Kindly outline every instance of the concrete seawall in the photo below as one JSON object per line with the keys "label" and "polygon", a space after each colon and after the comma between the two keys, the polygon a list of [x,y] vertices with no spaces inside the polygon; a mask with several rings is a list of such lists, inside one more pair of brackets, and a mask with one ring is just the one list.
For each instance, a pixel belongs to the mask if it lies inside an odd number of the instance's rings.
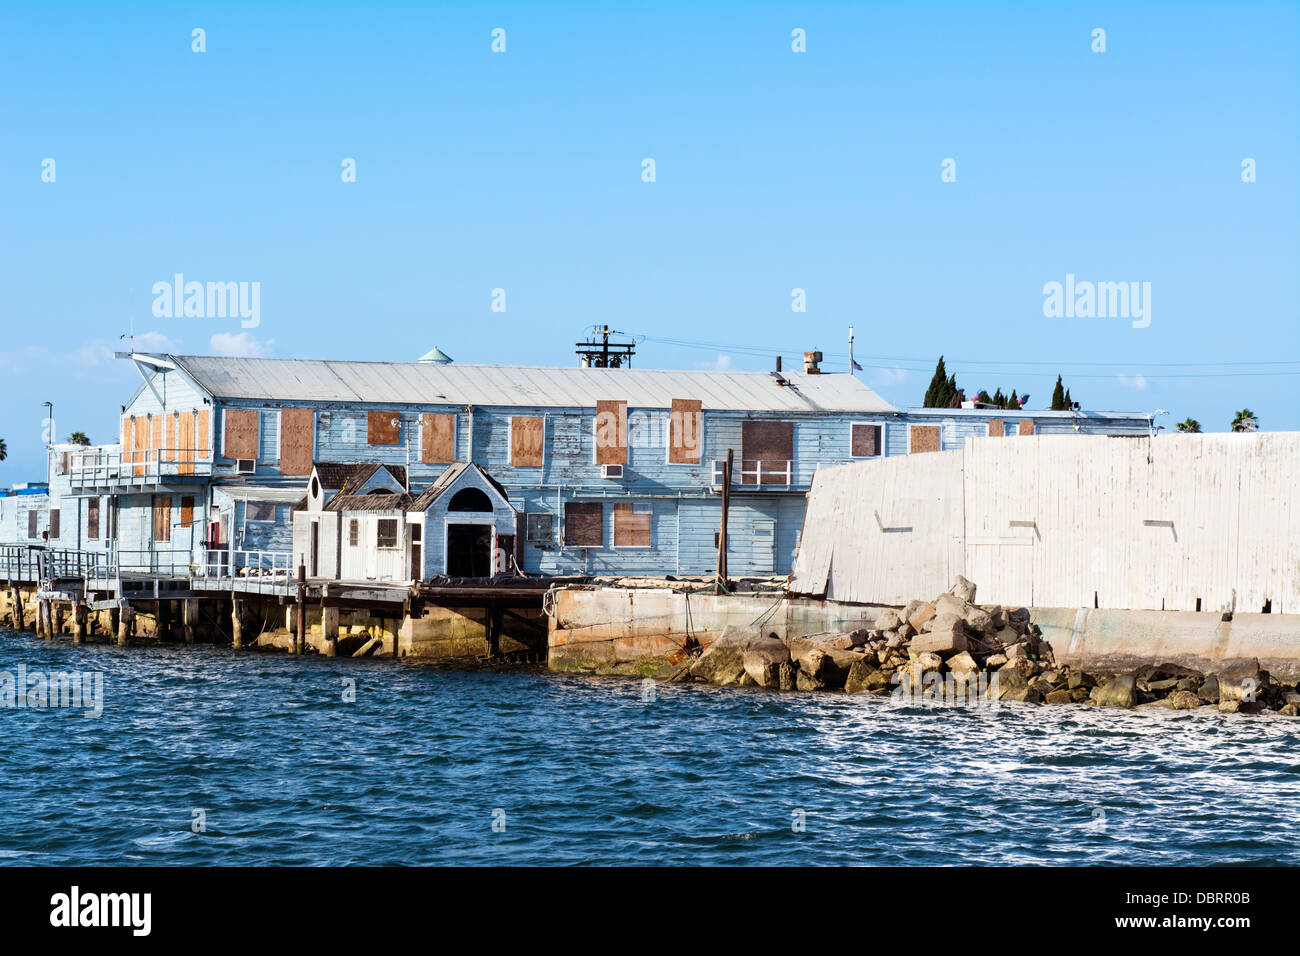
{"label": "concrete seawall", "polygon": [[1031,608],[1031,620],[1040,627],[1044,639],[1050,643],[1057,662],[1097,672],[1124,672],[1146,663],[1171,662],[1207,673],[1214,672],[1220,662],[1245,658],[1257,658],[1261,667],[1278,679],[1290,681],[1300,680],[1300,614],[1237,613],[1227,622],[1220,613],[1143,610],[1118,610],[1079,608]]}
{"label": "concrete seawall", "polygon": [[557,589],[550,624],[548,663],[552,670],[607,674],[652,675],[668,663],[668,658],[683,648],[688,634],[705,647],[711,643],[728,627],[750,628],[792,637],[871,626],[878,608],[840,604],[812,599],[791,599],[779,594],[743,594],[715,596],[711,593],[674,592],[668,589]]}
{"label": "concrete seawall", "polygon": [[[689,632],[704,647],[713,642],[726,627],[741,627],[792,638],[873,627],[882,607],[762,594],[721,595],[675,592],[668,589],[557,589],[550,622],[548,663],[552,670],[603,674],[656,675],[684,645]],[[1222,613],[1074,608],[1031,608],[1031,618],[1053,650],[1057,662],[1101,673],[1123,673],[1144,664],[1170,662],[1208,673],[1227,660],[1254,658],[1278,680],[1300,681],[1300,615],[1239,613],[1224,622]]]}

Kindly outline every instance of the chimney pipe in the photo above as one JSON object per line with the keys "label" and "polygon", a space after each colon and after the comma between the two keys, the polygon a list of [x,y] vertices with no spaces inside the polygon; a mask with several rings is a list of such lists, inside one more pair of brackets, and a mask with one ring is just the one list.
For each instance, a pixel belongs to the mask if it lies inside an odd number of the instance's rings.
{"label": "chimney pipe", "polygon": [[819,351],[810,351],[804,353],[804,374],[820,374],[819,364],[823,359],[823,354]]}
{"label": "chimney pipe", "polygon": [[778,355],[775,362],[775,371],[779,374],[782,370],[782,356]]}

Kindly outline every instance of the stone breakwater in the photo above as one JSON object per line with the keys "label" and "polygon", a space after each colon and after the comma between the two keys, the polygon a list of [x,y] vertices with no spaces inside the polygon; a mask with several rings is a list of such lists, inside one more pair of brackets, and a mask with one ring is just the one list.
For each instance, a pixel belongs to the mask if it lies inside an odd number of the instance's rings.
{"label": "stone breakwater", "polygon": [[877,608],[873,625],[845,632],[786,637],[759,627],[729,627],[697,656],[683,655],[662,678],[671,681],[700,681],[722,686],[877,694],[950,703],[1001,701],[1035,704],[1188,710],[1209,706],[1225,712],[1255,713],[1272,712],[1291,717],[1300,716],[1300,695],[1295,684],[1274,680],[1256,659],[1222,660],[1208,673],[1174,663],[1148,663],[1124,673],[1092,673],[1058,663],[1027,608],[975,604],[976,585],[960,576],[951,590],[930,601],[913,601],[901,610]]}

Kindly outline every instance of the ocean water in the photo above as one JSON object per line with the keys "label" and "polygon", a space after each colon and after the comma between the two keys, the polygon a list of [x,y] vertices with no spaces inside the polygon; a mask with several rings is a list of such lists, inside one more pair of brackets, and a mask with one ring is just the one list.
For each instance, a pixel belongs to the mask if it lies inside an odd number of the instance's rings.
{"label": "ocean water", "polygon": [[647,701],[640,681],[555,676],[533,671],[467,672],[389,661],[286,657],[211,647],[81,647],[0,631],[0,673],[89,671],[103,674],[103,714],[95,719],[76,709],[0,708],[0,864],[843,864],[1299,864],[1300,720],[1190,712],[1125,712],[1010,704],[992,710],[904,707],[876,698],[659,685]]}

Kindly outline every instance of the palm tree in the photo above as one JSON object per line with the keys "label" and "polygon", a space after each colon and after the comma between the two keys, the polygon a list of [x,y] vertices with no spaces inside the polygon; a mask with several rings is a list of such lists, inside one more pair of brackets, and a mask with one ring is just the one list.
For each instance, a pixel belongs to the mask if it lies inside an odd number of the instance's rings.
{"label": "palm tree", "polygon": [[1236,412],[1230,428],[1234,432],[1248,432],[1257,430],[1259,426],[1258,420],[1253,412],[1250,409],[1246,408]]}
{"label": "palm tree", "polygon": [[1199,421],[1189,417],[1182,422],[1176,424],[1177,431],[1185,433],[1201,433],[1201,426]]}
{"label": "palm tree", "polygon": [[83,446],[89,446],[91,442],[88,436],[83,431],[74,431],[69,437],[69,443],[71,444]]}

